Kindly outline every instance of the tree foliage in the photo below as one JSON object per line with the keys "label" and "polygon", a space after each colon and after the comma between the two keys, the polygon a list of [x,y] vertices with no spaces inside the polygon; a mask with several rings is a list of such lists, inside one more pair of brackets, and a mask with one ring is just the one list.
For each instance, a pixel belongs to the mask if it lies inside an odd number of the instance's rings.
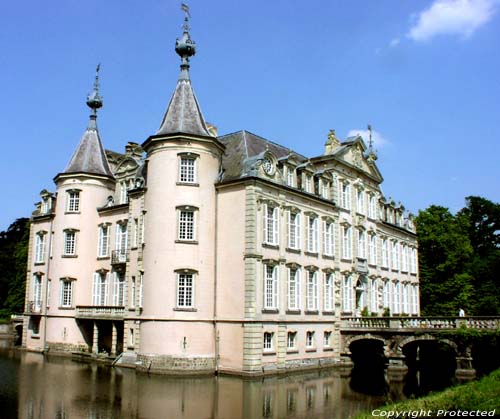
{"label": "tree foliage", "polygon": [[495,315],[500,314],[499,276],[500,272],[500,205],[479,197],[470,196],[466,198],[466,207],[453,216],[447,208],[433,205],[424,211],[420,211],[416,221],[419,245],[420,281],[422,315],[456,315],[460,307],[471,315]]}
{"label": "tree foliage", "polygon": [[19,218],[10,225],[6,231],[0,232],[0,317],[7,317],[14,313],[18,313],[23,312],[27,263],[27,259],[29,235],[29,220],[26,218]]}

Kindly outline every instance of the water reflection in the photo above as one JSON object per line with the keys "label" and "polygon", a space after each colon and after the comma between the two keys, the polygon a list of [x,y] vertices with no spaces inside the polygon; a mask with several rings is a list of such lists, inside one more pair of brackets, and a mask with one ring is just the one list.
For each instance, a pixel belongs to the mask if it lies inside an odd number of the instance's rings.
{"label": "water reflection", "polygon": [[[10,386],[18,392],[10,398],[11,404],[5,403],[9,400],[0,391],[0,404],[9,410],[2,410],[2,417],[29,419],[69,418],[73,419],[184,418],[188,419],[289,418],[347,419],[361,410],[373,408],[383,403],[385,398],[377,396],[366,396],[355,392],[350,388],[349,379],[340,377],[338,370],[318,371],[284,377],[272,377],[260,380],[244,380],[232,377],[176,378],[154,375],[136,374],[134,370],[116,369],[94,364],[80,364],[67,359],[48,357],[31,353],[2,352],[0,356],[2,367],[0,379],[0,389]],[[10,368],[10,379],[3,373]]]}

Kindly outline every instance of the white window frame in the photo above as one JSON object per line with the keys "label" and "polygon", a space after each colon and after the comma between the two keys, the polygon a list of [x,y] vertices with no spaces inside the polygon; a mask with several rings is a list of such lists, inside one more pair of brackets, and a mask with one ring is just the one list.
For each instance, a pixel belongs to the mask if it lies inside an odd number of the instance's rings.
{"label": "white window frame", "polygon": [[343,225],[342,228],[342,259],[352,259],[352,228],[348,225]]}
{"label": "white window frame", "polygon": [[317,271],[309,270],[307,272],[306,295],[306,307],[308,311],[318,311],[318,276]]}
{"label": "white window frame", "polygon": [[401,298],[400,300],[401,294],[401,285],[399,281],[394,282],[393,291],[393,313],[396,314],[400,314],[401,312]]}
{"label": "white window frame", "polygon": [[80,210],[80,191],[78,190],[68,190],[67,193],[67,201],[66,212],[73,213],[78,213]]}
{"label": "white window frame", "polygon": [[98,227],[98,257],[109,257],[110,244],[111,234],[111,229],[109,224],[104,224]]}
{"label": "white window frame", "polygon": [[409,288],[408,284],[404,283],[402,287],[402,312],[406,314],[410,314],[409,297]]}
{"label": "white window frame", "polygon": [[65,308],[73,308],[73,286],[74,280],[66,278],[60,278],[60,307]]}
{"label": "white window frame", "polygon": [[350,210],[351,208],[351,186],[349,182],[347,181],[341,181],[339,182],[340,188],[340,201],[341,205],[340,205],[343,209]]}
{"label": "white window frame", "polygon": [[376,278],[371,280],[370,293],[371,305],[370,310],[371,312],[376,313],[378,312],[379,299],[377,282]]}
{"label": "white window frame", "polygon": [[195,295],[196,273],[195,271],[188,271],[182,270],[177,272],[176,273],[176,308],[186,309],[186,308],[190,309],[195,307]]}
{"label": "white window frame", "polygon": [[287,350],[293,350],[297,348],[297,332],[295,331],[288,331],[287,334]]}
{"label": "white window frame", "polygon": [[391,269],[394,270],[398,270],[400,269],[399,262],[399,242],[395,241],[391,241]]}
{"label": "white window frame", "polygon": [[324,311],[331,312],[334,310],[334,272],[325,272],[324,276],[323,297],[323,307]]}
{"label": "white window frame", "polygon": [[38,273],[34,273],[33,276],[33,311],[37,313],[41,311],[42,303],[42,285],[43,283],[42,274]]}
{"label": "white window frame", "polygon": [[121,222],[116,224],[115,235],[115,248],[119,261],[125,262],[127,254],[128,246],[128,222]]}
{"label": "white window frame", "polygon": [[313,331],[306,331],[306,348],[309,349],[314,348],[316,347],[315,340],[315,332]]}
{"label": "white window frame", "polygon": [[93,280],[92,301],[94,306],[109,306],[109,293],[110,281],[111,273],[102,271],[100,272],[95,272],[93,275]]}
{"label": "white window frame", "polygon": [[330,331],[324,331],[323,336],[323,344],[324,348],[331,348],[332,346],[332,340],[331,340],[333,333]]}
{"label": "white window frame", "polygon": [[264,264],[264,273],[263,296],[263,305],[264,309],[269,310],[278,310],[278,266],[271,264]]}
{"label": "white window frame", "polygon": [[293,268],[289,267],[288,270],[288,310],[301,310],[301,272],[300,268]]}
{"label": "white window frame", "polygon": [[368,211],[368,217],[372,219],[376,219],[377,217],[377,200],[376,195],[370,194],[369,200]]}
{"label": "white window frame", "polygon": [[358,252],[357,257],[362,259],[366,259],[366,233],[365,231],[361,229],[362,230],[357,230],[358,239],[357,254]]}
{"label": "white window frame", "polygon": [[64,240],[63,255],[66,256],[75,256],[76,254],[76,248],[77,234],[76,230],[65,230],[64,233]]}
{"label": "white window frame", "polygon": [[307,215],[307,251],[311,253],[318,253],[318,249],[319,245],[318,246],[319,230],[319,219],[317,215]]}
{"label": "white window frame", "polygon": [[197,213],[198,209],[194,207],[177,207],[178,216],[177,225],[178,225],[177,232],[177,240],[183,242],[196,242],[197,238]]}
{"label": "white window frame", "polygon": [[132,274],[131,278],[131,282],[130,299],[130,306],[131,308],[135,308],[136,304],[137,290],[136,276]]}
{"label": "white window frame", "polygon": [[263,242],[268,245],[279,246],[279,209],[278,205],[264,204],[264,220],[263,218],[264,225],[264,238]]}
{"label": "white window frame", "polygon": [[180,154],[179,159],[178,182],[185,184],[197,184],[198,180],[198,160],[199,156],[195,155]]}
{"label": "white window frame", "polygon": [[380,240],[382,240],[382,259],[381,263],[382,267],[387,268],[389,268],[389,243],[388,239],[384,238]]}
{"label": "white window frame", "polygon": [[391,284],[389,280],[385,280],[383,286],[383,304],[384,308],[391,308]]}
{"label": "white window frame", "polygon": [[366,206],[365,192],[364,190],[359,188],[356,193],[356,209],[357,213],[364,215],[366,214],[365,204]]}
{"label": "white window frame", "polygon": [[312,193],[312,187],[313,183],[312,176],[306,173],[304,175],[304,191],[310,193]]}
{"label": "white window frame", "polygon": [[342,279],[342,312],[352,312],[353,308],[353,290],[352,277],[349,275],[344,275]]}
{"label": "white window frame", "polygon": [[137,218],[133,218],[132,233],[132,241],[131,246],[132,248],[136,248],[138,247],[139,239],[139,219]]}
{"label": "white window frame", "polygon": [[369,264],[373,265],[377,265],[378,262],[377,257],[377,238],[376,234],[371,234],[369,237],[369,255],[368,253],[369,259]]}
{"label": "white window frame", "polygon": [[286,178],[287,186],[293,187],[295,186],[294,177],[294,171],[291,166],[285,166],[286,168]]}
{"label": "white window frame", "polygon": [[266,352],[270,352],[274,351],[274,333],[272,332],[267,331],[263,333],[263,350]]}
{"label": "white window frame", "polygon": [[118,272],[113,272],[113,306],[117,306],[121,307],[125,306],[126,300],[126,284],[125,275],[123,274],[120,275]]}
{"label": "white window frame", "polygon": [[408,246],[405,244],[402,245],[401,266],[401,270],[404,272],[408,272]]}
{"label": "white window frame", "polygon": [[329,256],[334,256],[335,247],[334,244],[334,229],[335,225],[333,221],[324,221],[323,228],[323,254]]}
{"label": "white window frame", "polygon": [[296,250],[300,249],[301,245],[301,234],[300,236],[301,228],[301,213],[290,210],[288,212],[288,248]]}
{"label": "white window frame", "polygon": [[35,235],[35,258],[34,262],[37,263],[43,263],[45,258],[45,233],[43,232],[37,232]]}

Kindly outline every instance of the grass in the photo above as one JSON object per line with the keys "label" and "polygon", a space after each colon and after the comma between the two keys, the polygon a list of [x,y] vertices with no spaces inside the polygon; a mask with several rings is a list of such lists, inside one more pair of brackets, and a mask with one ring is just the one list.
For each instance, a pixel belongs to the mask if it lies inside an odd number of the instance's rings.
{"label": "grass", "polygon": [[[455,411],[459,410],[474,411],[491,411],[495,409],[500,413],[500,369],[497,369],[488,375],[477,381],[452,387],[440,392],[434,393],[418,399],[411,399],[396,403],[390,404],[380,407],[380,411],[393,411],[403,412],[424,410],[425,411],[431,410],[435,414],[440,410]],[[369,412],[365,412],[356,416],[354,419],[372,419],[375,417]]]}

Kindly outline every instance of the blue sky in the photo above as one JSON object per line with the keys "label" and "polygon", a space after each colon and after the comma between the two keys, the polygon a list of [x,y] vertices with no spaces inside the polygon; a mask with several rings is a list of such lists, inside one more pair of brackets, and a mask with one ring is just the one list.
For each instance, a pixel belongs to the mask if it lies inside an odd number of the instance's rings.
{"label": "blue sky", "polygon": [[[340,138],[365,129],[369,122],[374,128],[385,195],[403,203],[412,213],[436,203],[455,211],[463,207],[465,195],[478,195],[500,202],[500,182],[498,125],[500,113],[500,0],[437,0],[415,1],[386,0],[274,1],[254,0],[250,2],[194,0],[190,2],[192,37],[197,43],[197,54],[191,61],[191,78],[206,120],[217,126],[220,134],[246,129],[309,156],[321,155],[329,128],[334,128]],[[16,217],[29,216],[42,188],[54,190],[53,177],[65,167],[86,126],[89,113],[84,101],[92,86],[96,63],[101,63],[101,89],[105,107],[99,112],[98,124],[105,148],[121,151],[127,141],[141,142],[157,130],[177,79],[180,61],[174,50],[175,38],[180,35],[183,16],[178,1],[142,0],[52,0],[48,2],[21,0],[1,4],[0,31],[2,98],[0,102],[2,152],[0,171],[3,182],[0,207],[0,229],[5,229]]]}

